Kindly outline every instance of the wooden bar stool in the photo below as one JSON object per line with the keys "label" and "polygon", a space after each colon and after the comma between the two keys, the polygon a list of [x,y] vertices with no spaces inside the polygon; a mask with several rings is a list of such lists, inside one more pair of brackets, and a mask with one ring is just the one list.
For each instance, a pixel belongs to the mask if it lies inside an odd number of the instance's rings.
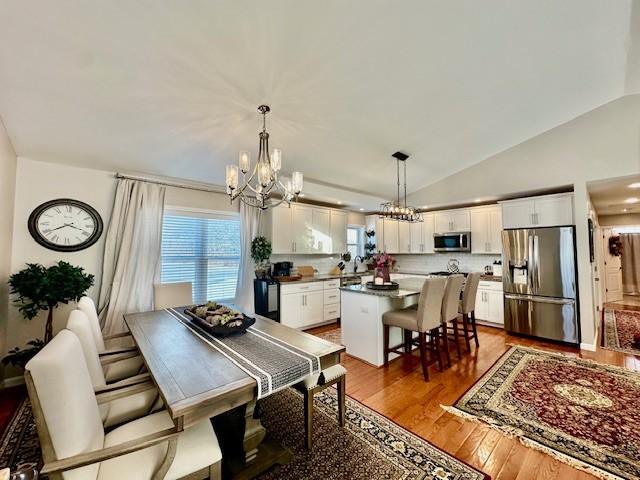
{"label": "wooden bar stool", "polygon": [[[424,283],[420,295],[417,308],[413,307],[389,311],[383,314],[382,319],[384,327],[383,333],[384,365],[388,365],[389,352],[401,355],[412,355],[411,347],[417,342],[412,337],[412,332],[418,332],[417,346],[419,347],[424,379],[429,381],[427,353],[429,351],[436,355],[437,360],[440,370],[443,369],[439,338],[443,336],[446,340],[446,329],[442,330],[441,311],[446,282],[446,278],[429,278]],[[404,343],[394,347],[389,346],[390,336],[390,329],[393,325],[404,330]]]}
{"label": "wooden bar stool", "polygon": [[479,347],[475,315],[475,307],[478,288],[482,274],[478,272],[474,273],[471,273],[467,276],[461,300],[459,304],[459,312],[463,317],[463,325],[464,335],[467,351],[471,352],[470,340],[475,339],[476,348]]}
{"label": "wooden bar stool", "polygon": [[455,344],[459,360],[461,356],[459,341],[458,325],[457,323],[460,295],[465,278],[463,275],[450,275],[447,279],[442,305],[442,323],[444,327],[445,334],[444,336],[445,350],[448,366],[451,366],[451,362],[448,344],[448,323],[452,321],[452,327]]}
{"label": "wooden bar stool", "polygon": [[304,395],[304,410],[305,426],[306,448],[311,451],[312,445],[313,417],[313,398],[315,394],[334,384],[337,384],[338,406],[338,420],[341,427],[345,427],[345,418],[346,408],[345,404],[346,376],[347,371],[342,365],[338,364],[324,370],[319,374],[310,375],[300,382],[292,386]]}

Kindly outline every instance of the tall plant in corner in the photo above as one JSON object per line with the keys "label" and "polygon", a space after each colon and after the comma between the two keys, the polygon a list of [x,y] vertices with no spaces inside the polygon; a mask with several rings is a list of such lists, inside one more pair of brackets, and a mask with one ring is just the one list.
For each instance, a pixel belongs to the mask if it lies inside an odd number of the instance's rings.
{"label": "tall plant in corner", "polygon": [[251,257],[256,266],[255,273],[257,278],[263,278],[268,275],[270,268],[269,260],[272,252],[272,245],[266,237],[262,236],[257,236],[252,240],[251,249]]}
{"label": "tall plant in corner", "polygon": [[19,306],[19,310],[25,318],[31,320],[42,310],[48,311],[44,335],[44,345],[52,339],[53,333],[53,311],[61,303],[66,304],[70,301],[79,300],[94,283],[94,276],[85,273],[83,268],[74,266],[64,261],[59,261],[58,263],[47,268],[39,264],[27,264],[27,268],[9,276],[10,293],[17,296],[15,303]]}

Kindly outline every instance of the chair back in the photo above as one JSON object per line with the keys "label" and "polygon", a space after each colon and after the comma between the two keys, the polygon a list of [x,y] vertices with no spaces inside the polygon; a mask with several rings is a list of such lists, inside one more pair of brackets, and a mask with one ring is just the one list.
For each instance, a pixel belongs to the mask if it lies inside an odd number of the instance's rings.
{"label": "chair back", "polygon": [[155,309],[160,309],[183,306],[189,305],[193,304],[192,289],[192,284],[189,282],[157,284],[154,285],[154,305]]}
{"label": "chair back", "polygon": [[480,280],[482,274],[479,272],[475,272],[469,274],[466,278],[462,294],[462,298],[460,306],[459,313],[468,314],[475,310],[476,297]]}
{"label": "chair back", "polygon": [[[103,448],[104,444],[104,431],[96,399],[84,358],[80,342],[73,332],[63,329],[39,352],[25,366],[25,377],[40,439],[43,449],[44,461],[48,462]],[[96,479],[99,467],[98,463],[63,473],[65,480]]]}
{"label": "chair back", "polygon": [[90,322],[85,313],[80,310],[73,310],[68,317],[66,328],[74,333],[80,342],[86,363],[94,389],[98,387],[102,387],[106,385],[104,373],[94,339]]}
{"label": "chair back", "polygon": [[454,319],[458,316],[459,303],[461,290],[465,279],[463,275],[450,275],[447,279],[442,305],[442,315],[441,320],[445,323]]}
{"label": "chair back", "polygon": [[77,305],[78,309],[85,313],[88,319],[97,349],[98,353],[105,351],[106,348],[95,303],[90,297],[84,296],[78,301]]}
{"label": "chair back", "polygon": [[438,327],[441,322],[441,310],[447,279],[443,277],[428,278],[423,284],[419,299],[417,316],[419,332],[426,332]]}

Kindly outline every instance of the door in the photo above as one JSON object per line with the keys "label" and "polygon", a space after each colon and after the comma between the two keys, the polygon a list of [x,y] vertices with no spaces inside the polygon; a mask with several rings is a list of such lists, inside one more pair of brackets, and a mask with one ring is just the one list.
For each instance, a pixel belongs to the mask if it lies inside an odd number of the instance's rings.
{"label": "door", "polygon": [[303,327],[310,326],[324,321],[324,291],[316,291],[303,294]]}
{"label": "door", "polygon": [[516,230],[504,230],[502,234],[503,242],[504,259],[503,272],[503,283],[504,291],[508,293],[532,294],[532,287],[531,283],[533,238],[531,234],[534,230],[526,229],[518,229]]}
{"label": "door", "polygon": [[410,228],[411,224],[407,222],[399,221],[397,222],[398,228],[398,236],[399,240],[398,253],[411,253],[412,249],[411,244],[411,237]]}
{"label": "door", "polygon": [[313,253],[331,253],[331,239],[330,216],[330,211],[326,209],[312,208],[312,229],[311,227],[312,243],[311,247]]}
{"label": "door", "polygon": [[384,226],[384,251],[388,253],[398,253],[399,249],[398,224],[399,223],[397,220],[385,219],[383,220]]}
{"label": "door", "polygon": [[489,316],[488,295],[487,297],[488,290],[482,289],[478,289],[476,297],[475,309],[474,312],[476,319],[488,321],[489,320]]}
{"label": "door", "polygon": [[613,234],[612,229],[603,229],[603,242],[602,246],[603,250],[604,261],[605,300],[607,302],[613,302],[623,300],[622,285],[622,276],[621,257],[611,255],[609,248],[609,239]]}
{"label": "door", "polygon": [[554,228],[542,228],[531,230],[533,239],[531,282],[533,294],[543,296],[576,299],[576,275],[575,256],[574,227],[556,227]]}
{"label": "door", "polygon": [[313,209],[310,207],[298,204],[291,205],[292,213],[292,227],[293,253],[312,253],[313,241],[312,227],[313,225]]}
{"label": "door", "polygon": [[423,253],[434,253],[434,215],[428,215],[424,214],[423,217],[422,227],[423,243]]}
{"label": "door", "polygon": [[296,293],[292,294],[281,295],[280,316],[280,320],[282,324],[293,328],[299,328],[303,326],[303,293]]}
{"label": "door", "polygon": [[[502,211],[500,207],[495,207],[490,209],[489,208],[488,240],[489,248],[488,253],[498,254],[502,254]],[[472,238],[472,245],[473,243],[473,236]]]}
{"label": "door", "polygon": [[557,299],[545,297],[505,294],[504,309],[505,329],[510,332],[526,334],[542,338],[561,341],[575,344],[579,344],[579,336],[575,304],[575,299]]}
{"label": "door", "polygon": [[489,211],[486,209],[478,209],[476,210],[472,210],[470,215],[471,223],[471,241],[472,253],[487,253],[489,250],[489,225],[490,221],[489,216]]}
{"label": "door", "polygon": [[534,225],[534,200],[520,200],[502,203],[502,218],[503,228],[507,229],[524,228],[530,227]]}
{"label": "door", "polygon": [[423,229],[423,222],[410,223],[410,253],[423,253],[424,248]]}
{"label": "door", "polygon": [[374,253],[384,250],[384,243],[385,239],[384,234],[384,220],[376,216],[374,223],[375,238],[375,242],[376,246]]}
{"label": "door", "polygon": [[486,294],[488,310],[488,320],[493,323],[500,324],[504,324],[504,307],[503,292],[492,290],[488,290]]}
{"label": "door", "polygon": [[435,223],[435,233],[447,233],[453,231],[453,224],[451,214],[448,212],[439,212],[434,215]]}
{"label": "door", "polygon": [[292,209],[287,206],[281,205],[272,209],[271,226],[272,254],[287,254],[293,252],[292,225]]}
{"label": "door", "polygon": [[469,210],[457,210],[451,212],[451,216],[452,226],[454,228],[450,231],[459,232],[466,232],[470,231],[470,214]]}
{"label": "door", "polygon": [[339,254],[347,252],[347,214],[343,212],[331,211],[330,223],[331,231],[331,253],[335,253]]}
{"label": "door", "polygon": [[534,201],[534,222],[536,226],[544,227],[547,226],[560,226],[573,225],[573,201],[572,196],[549,196],[551,197],[537,198]]}

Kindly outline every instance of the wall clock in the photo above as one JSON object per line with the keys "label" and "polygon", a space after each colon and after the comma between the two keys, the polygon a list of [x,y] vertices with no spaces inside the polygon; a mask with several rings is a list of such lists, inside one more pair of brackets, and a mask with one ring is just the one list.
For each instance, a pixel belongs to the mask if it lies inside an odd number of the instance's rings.
{"label": "wall clock", "polygon": [[28,220],[28,230],[37,243],[51,250],[63,252],[72,252],[85,249],[96,243],[103,231],[103,222],[98,212],[88,204],[77,200],[62,198],[45,202],[34,209]]}

